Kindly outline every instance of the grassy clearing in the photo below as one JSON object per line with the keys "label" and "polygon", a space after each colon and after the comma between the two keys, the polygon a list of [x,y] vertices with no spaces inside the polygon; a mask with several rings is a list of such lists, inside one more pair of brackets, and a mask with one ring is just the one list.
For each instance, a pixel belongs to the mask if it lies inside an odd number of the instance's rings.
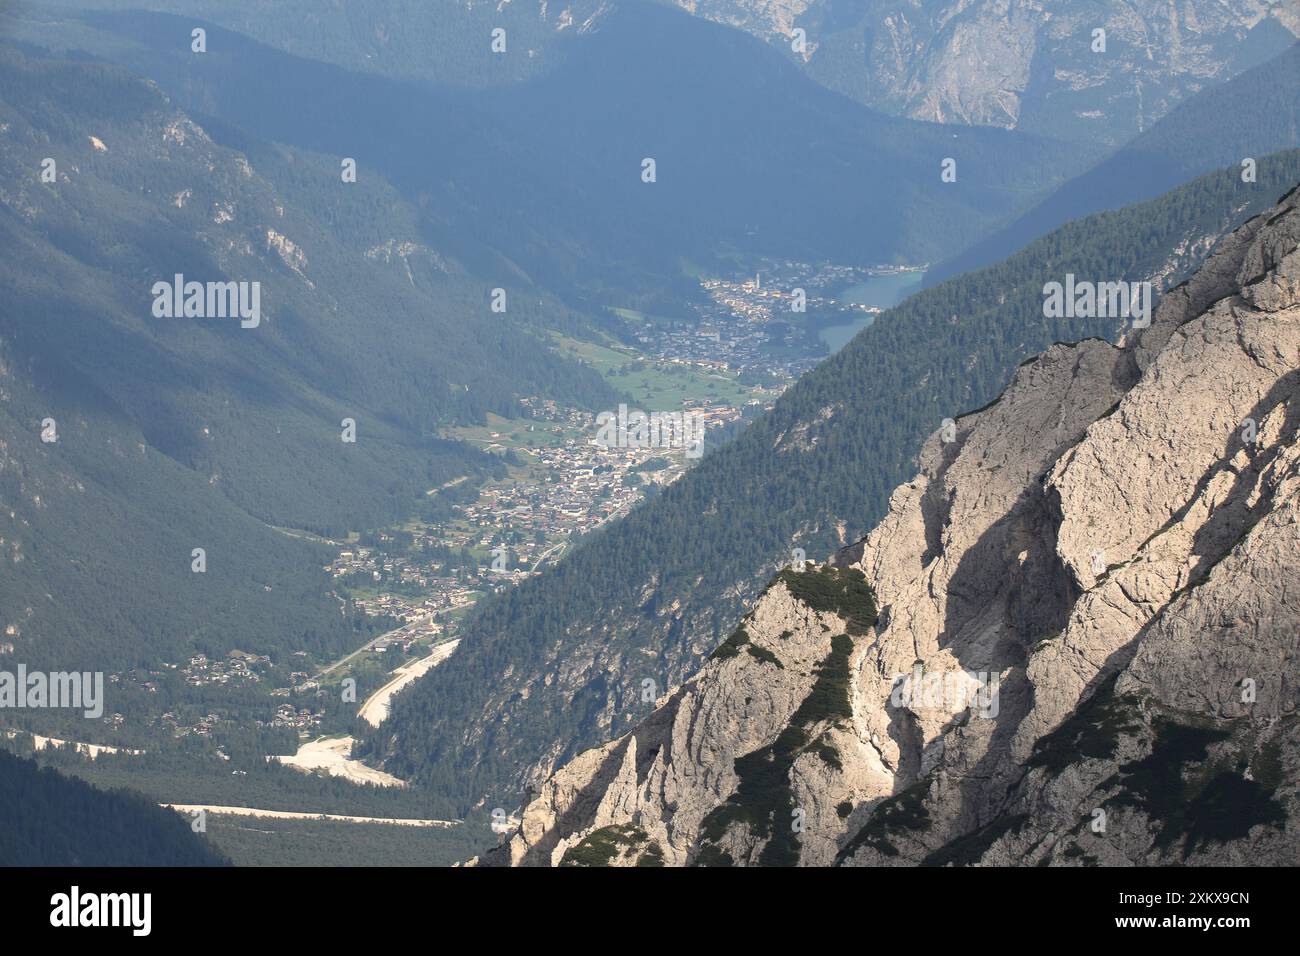
{"label": "grassy clearing", "polygon": [[652,360],[625,346],[605,345],[553,335],[553,340],[561,353],[586,363],[602,375],[610,385],[626,395],[640,410],[651,411],[677,410],[687,400],[723,403],[740,408],[751,399],[758,397],[754,389],[740,383],[736,374],[710,370],[699,366]]}

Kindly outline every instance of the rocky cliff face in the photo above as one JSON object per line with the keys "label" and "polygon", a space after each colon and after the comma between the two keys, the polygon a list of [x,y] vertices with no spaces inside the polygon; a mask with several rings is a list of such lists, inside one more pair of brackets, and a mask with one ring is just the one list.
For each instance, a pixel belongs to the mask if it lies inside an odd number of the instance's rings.
{"label": "rocky cliff face", "polygon": [[[936,122],[1000,126],[1118,142],[1148,127],[1186,96],[1277,53],[1300,32],[1300,7],[1290,0],[1211,0],[1068,3],[1037,0],[871,0],[848,4],[824,0],[675,0],[692,13],[745,30],[787,48],[821,83],[885,111]],[[797,27],[805,30],[806,42],[796,50],[789,39]],[[1106,30],[1105,50],[1094,49],[1094,29]]]}
{"label": "rocky cliff face", "polygon": [[1191,280],[1165,295],[1149,326],[1116,345],[1095,339],[1055,346],[1022,366],[999,401],[944,428],[924,446],[917,478],[894,491],[887,516],[866,538],[824,567],[781,572],[710,661],[629,734],[578,757],[545,782],[523,812],[520,830],[484,861],[517,864],[789,864],[793,865],[1292,863],[1300,856],[1300,686],[1300,588],[1300,249],[1300,190],[1229,237]]}

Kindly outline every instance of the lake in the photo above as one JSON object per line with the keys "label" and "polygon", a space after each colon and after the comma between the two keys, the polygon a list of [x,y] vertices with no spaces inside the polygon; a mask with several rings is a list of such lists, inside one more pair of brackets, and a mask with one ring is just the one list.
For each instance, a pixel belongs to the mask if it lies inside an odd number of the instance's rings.
{"label": "lake", "polygon": [[[894,306],[920,287],[925,275],[924,271],[909,271],[871,276],[861,282],[849,287],[839,294],[836,300],[842,303],[864,305],[886,309]],[[875,314],[864,314],[852,322],[825,328],[820,331],[819,337],[827,346],[832,354],[838,351],[860,331],[870,325],[875,319]]]}

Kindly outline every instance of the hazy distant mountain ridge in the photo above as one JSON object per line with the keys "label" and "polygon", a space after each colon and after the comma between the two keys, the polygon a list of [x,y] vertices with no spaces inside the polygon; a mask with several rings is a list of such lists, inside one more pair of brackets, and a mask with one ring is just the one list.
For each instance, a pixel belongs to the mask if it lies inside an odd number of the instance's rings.
{"label": "hazy distant mountain ridge", "polygon": [[[959,3],[948,0],[676,0],[677,4],[695,14],[751,32],[786,49],[821,83],[887,112],[943,123],[990,125],[1116,143],[1142,131],[1186,97],[1278,52],[1300,32],[1300,12],[1291,4],[1269,0],[1192,0],[1171,5],[1157,0],[1043,3],[1038,0],[981,0]],[[806,31],[806,50],[793,52],[789,38],[796,27]],[[1106,52],[1093,52],[1093,29],[1106,30]]]}
{"label": "hazy distant mountain ridge", "polygon": [[[66,35],[68,10],[149,11],[171,13],[218,25],[294,55],[329,63],[354,71],[408,79],[457,88],[488,88],[504,86],[542,75],[562,62],[567,53],[567,41],[592,29],[610,7],[609,0],[510,0],[367,0],[363,3],[324,3],[316,0],[175,0],[53,0],[49,19]],[[504,29],[507,52],[518,52],[519,56],[501,56],[491,48],[493,29]],[[43,10],[24,10],[19,30],[26,30],[42,19]]]}
{"label": "hazy distant mountain ridge", "polygon": [[[953,255],[1103,153],[1006,130],[978,128],[956,130],[874,112],[826,90],[755,38],[653,3],[620,0],[602,14],[598,28],[571,39],[563,63],[526,81],[486,90],[439,87],[348,70],[284,52],[209,24],[207,54],[191,54],[187,42],[191,20],[170,14],[84,12],[78,19],[94,37],[80,46],[153,78],[190,110],[268,140],[329,155],[354,155],[422,209],[425,234],[438,248],[456,251],[479,272],[507,271],[580,304],[625,305],[632,295],[698,296],[698,282],[685,271],[719,272],[756,256],[863,263],[932,261]],[[959,159],[959,185],[941,180],[946,157]],[[263,77],[275,76],[278,97],[266,98]],[[654,161],[654,182],[642,181],[646,160]],[[42,42],[63,42],[53,28],[40,35]],[[500,60],[525,56],[515,49]]]}
{"label": "hazy distant mountain ridge", "polygon": [[[1181,103],[1151,127],[1092,168],[1065,183],[1019,218],[951,259],[937,264],[927,275],[927,285],[998,260],[1070,219],[1160,195],[1189,178],[1234,163],[1246,174],[1248,163],[1267,153],[1300,146],[1300,43],[1292,43],[1279,55]],[[1187,149],[1188,142],[1197,142],[1197,149]]]}

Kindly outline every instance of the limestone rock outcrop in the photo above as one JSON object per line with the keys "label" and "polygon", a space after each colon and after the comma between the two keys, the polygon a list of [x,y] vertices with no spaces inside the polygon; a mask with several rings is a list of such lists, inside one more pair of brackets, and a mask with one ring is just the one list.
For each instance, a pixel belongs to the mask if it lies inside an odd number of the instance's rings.
{"label": "limestone rock outcrop", "polygon": [[547,780],[524,809],[520,830],[482,862],[521,865],[749,865],[1294,864],[1300,861],[1300,585],[1300,190],[1225,239],[1192,279],[1165,295],[1146,329],[1131,329],[1118,345],[1098,340],[1057,345],[1021,366],[999,400],[934,435],[921,450],[917,477],[894,491],[888,514],[865,538],[822,567],[782,571],[711,659],[631,732],[570,762]]}

